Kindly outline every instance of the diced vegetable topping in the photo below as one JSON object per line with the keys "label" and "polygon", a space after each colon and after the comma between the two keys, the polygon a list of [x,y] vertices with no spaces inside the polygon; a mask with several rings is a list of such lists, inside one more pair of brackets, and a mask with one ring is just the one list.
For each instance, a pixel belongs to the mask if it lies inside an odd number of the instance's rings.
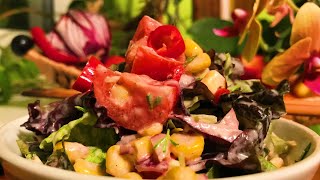
{"label": "diced vegetable topping", "polygon": [[92,55],[84,68],[81,74],[74,83],[72,87],[72,88],[81,92],[85,92],[91,89],[92,87],[93,79],[96,67],[100,64],[103,64],[98,59],[93,56]]}
{"label": "diced vegetable topping", "polygon": [[182,37],[179,31],[175,26],[169,25],[164,25],[157,28],[153,31],[151,32],[147,42],[148,46],[153,48],[159,55],[172,58],[178,58],[185,50],[185,45]]}

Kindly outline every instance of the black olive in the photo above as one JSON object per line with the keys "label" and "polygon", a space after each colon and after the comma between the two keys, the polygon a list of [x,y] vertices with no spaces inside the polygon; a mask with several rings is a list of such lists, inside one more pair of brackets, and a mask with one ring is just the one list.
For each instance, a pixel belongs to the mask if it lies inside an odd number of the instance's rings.
{"label": "black olive", "polygon": [[21,56],[25,54],[28,50],[32,48],[34,44],[33,40],[29,37],[25,35],[18,35],[12,40],[11,44],[11,48],[13,52],[17,55]]}

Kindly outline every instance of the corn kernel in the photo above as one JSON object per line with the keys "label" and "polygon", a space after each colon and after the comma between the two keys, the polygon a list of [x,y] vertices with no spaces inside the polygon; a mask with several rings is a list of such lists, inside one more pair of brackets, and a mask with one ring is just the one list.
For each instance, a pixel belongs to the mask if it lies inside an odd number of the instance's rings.
{"label": "corn kernel", "polygon": [[185,68],[186,72],[189,73],[198,73],[205,70],[207,68],[211,65],[211,60],[208,54],[206,53],[202,53],[198,55],[189,63],[187,65]]}
{"label": "corn kernel", "polygon": [[135,150],[135,157],[138,162],[146,159],[152,155],[153,151],[153,147],[149,136],[145,136],[136,140],[132,143]]}
{"label": "corn kernel", "polygon": [[[72,164],[74,163],[76,159],[83,158],[84,158],[88,155],[89,151],[89,148],[79,143],[75,142],[64,142],[64,145],[65,151],[69,159]],[[54,147],[54,149],[55,151],[61,149],[63,149],[62,142],[58,142]]]}
{"label": "corn kernel", "polygon": [[213,95],[214,95],[219,88],[226,88],[226,81],[224,77],[217,71],[216,70],[212,70],[210,71],[209,71],[201,81],[201,82],[205,84]]}
{"label": "corn kernel", "polygon": [[160,123],[154,123],[149,126],[138,131],[138,135],[139,134],[142,136],[153,136],[161,133],[163,129],[163,125]]}
{"label": "corn kernel", "polygon": [[179,145],[173,146],[171,146],[171,152],[177,157],[183,157],[187,160],[192,160],[201,156],[202,153],[204,148],[204,139],[202,135],[196,134],[187,134],[179,133],[175,133],[171,135],[171,139]]}
{"label": "corn kernel", "polygon": [[196,174],[191,168],[187,167],[174,167],[168,171],[165,175],[160,177],[159,180],[193,180],[197,179],[197,175]]}
{"label": "corn kernel", "polygon": [[113,101],[116,103],[121,106],[125,104],[128,101],[129,97],[129,92],[125,87],[121,85],[115,84],[111,89],[110,93],[110,97],[115,99],[117,101]]}
{"label": "corn kernel", "polygon": [[129,158],[123,155],[120,155],[120,145],[112,145],[108,150],[106,154],[106,171],[107,173],[116,177],[120,177],[132,171],[133,171],[134,167],[132,163]]}
{"label": "corn kernel", "polygon": [[187,38],[189,39],[185,39],[185,54],[187,57],[191,57],[196,56],[202,53],[203,53],[203,51],[199,45],[191,39]]}
{"label": "corn kernel", "polygon": [[87,161],[83,159],[77,159],[76,161],[75,159],[74,169],[75,171],[83,174],[96,175],[101,175],[101,176],[105,174],[99,165],[99,164],[94,163]]}
{"label": "corn kernel", "polygon": [[142,180],[142,178],[138,173],[132,172],[130,172],[126,174],[120,177],[122,178],[129,179],[133,179],[140,180],[141,179]]}

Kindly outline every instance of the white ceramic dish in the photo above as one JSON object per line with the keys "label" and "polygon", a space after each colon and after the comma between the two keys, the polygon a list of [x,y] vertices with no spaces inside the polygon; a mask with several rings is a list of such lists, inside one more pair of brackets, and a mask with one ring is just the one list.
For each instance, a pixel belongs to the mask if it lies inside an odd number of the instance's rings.
{"label": "white ceramic dish", "polygon": [[[290,166],[286,167],[270,172],[261,173],[250,175],[227,178],[221,178],[221,180],[271,180],[275,179],[280,180],[311,180],[320,164],[320,137],[315,133],[306,127],[289,120],[282,119],[280,120],[274,121],[274,132],[279,136],[287,140],[295,140],[298,144],[297,149],[288,156],[298,157],[309,142],[311,142],[311,148],[308,155],[305,159]],[[69,171],[59,169],[35,163],[29,160],[22,158],[16,142],[18,135],[22,131],[27,131],[24,129],[19,127],[22,123],[26,121],[27,117],[23,117],[10,122],[1,128],[0,129],[0,157],[7,175],[11,179],[33,179],[31,180],[42,179],[50,180],[57,179],[70,179],[84,180],[91,179],[89,180],[115,179],[110,177],[104,177],[84,175]]]}

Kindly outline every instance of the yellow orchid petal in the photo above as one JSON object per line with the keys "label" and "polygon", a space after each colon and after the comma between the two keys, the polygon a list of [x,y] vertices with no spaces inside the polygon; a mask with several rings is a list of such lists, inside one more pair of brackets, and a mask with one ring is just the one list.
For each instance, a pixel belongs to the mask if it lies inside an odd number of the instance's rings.
{"label": "yellow orchid petal", "polygon": [[242,53],[242,58],[243,58],[248,61],[251,61],[255,55],[258,49],[259,44],[259,40],[261,36],[262,31],[262,27],[259,21],[255,19],[252,22],[250,27],[248,31],[249,33],[249,35],[246,43]]}
{"label": "yellow orchid petal", "polygon": [[[244,30],[242,31],[241,32],[239,36],[240,36],[238,44],[241,44],[244,40],[246,36],[246,35],[250,28],[252,23],[255,19],[258,14],[264,9],[268,1],[269,0],[255,0],[255,1],[253,4],[252,1],[248,1],[251,3],[247,3],[251,5],[251,8],[245,9],[246,10],[251,13],[250,14],[249,18],[250,17]],[[244,4],[246,4],[245,2]]]}
{"label": "yellow orchid petal", "polygon": [[312,41],[310,37],[301,40],[291,46],[291,47],[281,54],[279,54],[272,59],[266,66],[262,73],[262,82],[269,85],[274,86],[278,85],[282,80],[287,79],[291,76],[306,59],[310,57],[310,49],[311,43]]}
{"label": "yellow orchid petal", "polygon": [[290,39],[290,43],[293,44],[304,38],[309,37],[312,39],[311,49],[311,52],[320,52],[320,9],[316,4],[308,2],[303,5],[299,10],[297,14],[292,27],[292,31]]}

